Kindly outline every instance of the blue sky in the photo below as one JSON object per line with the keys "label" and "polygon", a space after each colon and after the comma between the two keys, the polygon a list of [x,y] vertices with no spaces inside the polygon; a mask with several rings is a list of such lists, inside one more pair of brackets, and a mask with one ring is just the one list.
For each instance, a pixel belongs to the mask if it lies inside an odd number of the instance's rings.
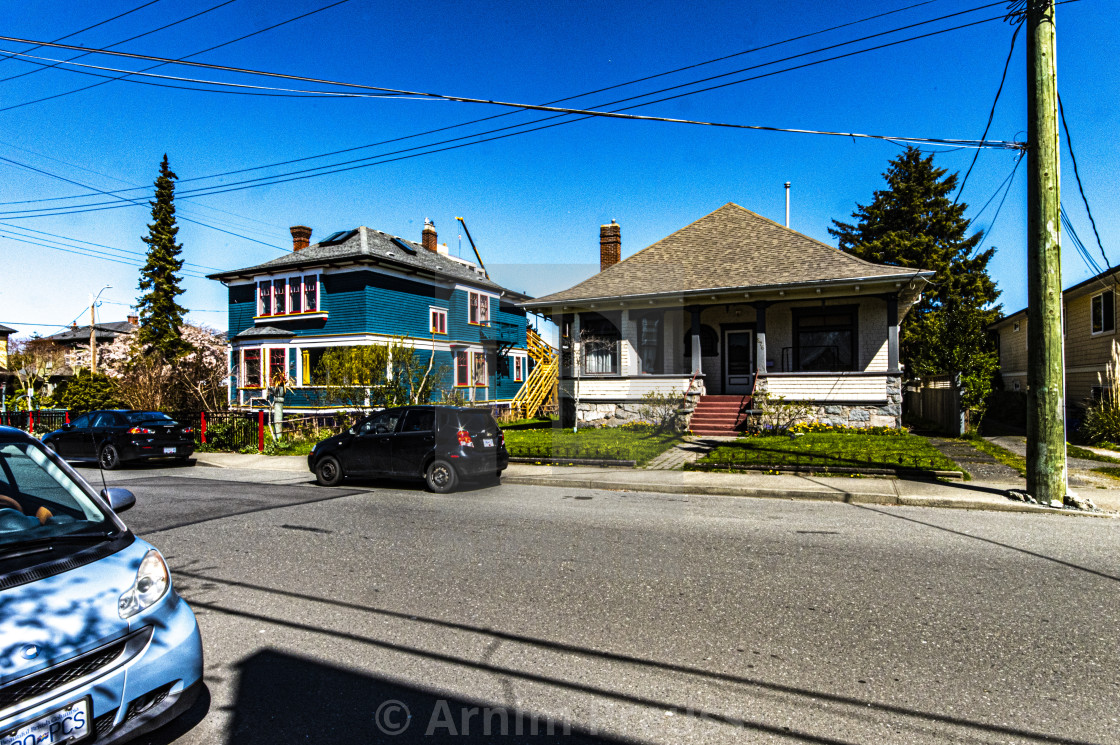
{"label": "blue sky", "polygon": [[[314,239],[362,224],[418,241],[425,217],[435,221],[442,242],[459,249],[457,216],[464,216],[496,280],[536,295],[564,288],[598,266],[598,226],[615,218],[622,227],[624,257],[731,201],[781,222],[785,181],[792,181],[792,228],[834,245],[826,228],[870,199],[898,145],[883,141],[596,119],[372,167],[177,202],[182,216],[268,244],[257,243],[193,223],[180,223],[185,258],[202,272],[256,264],[290,249],[289,225],[311,225]],[[534,103],[564,98],[913,5],[913,1],[844,3],[797,2],[489,3],[388,3],[355,0],[195,58],[200,61],[396,88]],[[39,67],[12,58],[0,62],[0,160],[0,203],[94,193],[14,164],[10,160],[103,190],[152,184],[164,152],[182,180],[394,139],[503,112],[483,105],[424,100],[279,98],[209,93],[119,82],[29,105],[3,109],[99,81],[71,70],[53,69],[6,80]],[[783,127],[961,139],[980,138],[1008,52],[1013,28],[994,22],[633,110],[642,114]],[[13,211],[108,200],[97,195],[85,200],[0,205],[0,322],[27,334],[88,317],[88,295],[107,285],[98,320],[121,320],[137,296],[139,255],[66,242],[66,246],[115,254],[124,264],[31,244],[29,229],[140,253],[149,213],[140,207],[28,218]],[[1119,2],[1083,0],[1058,7],[1058,79],[1085,188],[1110,261],[1120,259],[1116,181],[1120,158],[1111,133],[1120,131]],[[196,18],[114,48],[172,58],[187,55],[326,5],[330,0],[236,0]],[[936,0],[878,19],[625,88],[575,99],[569,104],[593,109],[616,99],[727,72],[980,6],[981,1]],[[999,195],[974,223],[998,251],[991,267],[1008,311],[1025,306],[1026,172],[1021,166],[990,231]],[[86,3],[46,0],[7,7],[0,35],[48,41],[140,6],[144,0]],[[218,5],[223,0],[159,0],[134,13],[67,39],[66,43],[104,47]],[[1020,37],[988,139],[1022,140],[1026,125],[1024,40]],[[1017,157],[1009,151],[983,150],[963,196],[973,218],[1010,174]],[[224,329],[225,290],[218,282],[187,276],[183,299],[193,321]],[[537,119],[542,114],[518,113],[500,120],[312,162],[316,166]],[[1083,241],[1097,252],[1066,152],[1062,172],[1064,202]],[[996,6],[809,58],[804,61],[1002,14]],[[197,69],[164,67],[155,72],[249,83],[295,85]],[[1068,286],[1091,275],[1070,245],[1063,254],[1063,283]],[[937,164],[964,174],[974,151],[958,150],[937,155]],[[137,70],[146,63],[99,56],[79,61]],[[200,183],[213,184],[284,172],[298,164]],[[66,59],[76,53],[42,48],[29,53]],[[23,52],[26,46],[0,41],[0,49]]]}

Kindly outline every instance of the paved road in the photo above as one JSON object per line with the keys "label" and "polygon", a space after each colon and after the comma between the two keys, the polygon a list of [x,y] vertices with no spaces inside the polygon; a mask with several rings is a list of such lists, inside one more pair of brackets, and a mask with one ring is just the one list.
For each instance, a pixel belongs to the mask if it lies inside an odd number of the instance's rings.
{"label": "paved road", "polygon": [[139,504],[125,516],[132,527],[165,551],[181,592],[198,612],[206,646],[209,698],[181,725],[157,734],[151,743],[433,743],[437,742],[678,743],[1120,743],[1120,521],[1103,519],[494,485],[440,497],[406,485],[362,484],[328,491],[310,485],[302,474],[199,468],[115,471],[109,480],[134,489]]}

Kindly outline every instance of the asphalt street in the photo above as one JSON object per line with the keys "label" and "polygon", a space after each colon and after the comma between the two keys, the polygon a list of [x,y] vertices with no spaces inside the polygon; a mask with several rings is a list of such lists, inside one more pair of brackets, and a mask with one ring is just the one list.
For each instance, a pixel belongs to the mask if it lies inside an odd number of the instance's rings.
{"label": "asphalt street", "polygon": [[[208,694],[185,719],[146,740],[151,743],[724,743],[1118,743],[1120,733],[1120,521],[1108,519],[484,484],[451,496],[432,495],[411,484],[361,483],[323,490],[303,474],[199,467],[135,468],[108,473],[109,484],[131,487],[138,499],[125,522],[166,553],[177,587],[198,614],[204,637]],[[98,471],[86,468],[82,475],[99,484]]]}

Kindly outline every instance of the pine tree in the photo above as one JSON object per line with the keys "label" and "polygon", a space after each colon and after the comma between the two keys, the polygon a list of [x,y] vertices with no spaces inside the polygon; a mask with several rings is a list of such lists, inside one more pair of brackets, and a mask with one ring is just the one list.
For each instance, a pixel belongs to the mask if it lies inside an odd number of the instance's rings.
{"label": "pine tree", "polygon": [[164,154],[156,184],[155,201],[150,202],[153,223],[148,225],[149,235],[142,238],[148,247],[146,263],[141,270],[139,289],[144,293],[139,302],[139,327],[136,339],[144,349],[154,352],[167,361],[175,360],[189,351],[191,346],[182,338],[180,329],[186,309],[177,303],[176,298],[183,293],[178,274],[184,262],[178,258],[183,246],[176,243],[177,228],[174,201],[174,181],[178,177],[169,169],[168,155]]}
{"label": "pine tree", "polygon": [[910,147],[890,163],[885,176],[888,189],[875,191],[870,205],[857,205],[854,225],[834,220],[829,232],[838,239],[839,249],[875,263],[935,271],[919,302],[910,309],[900,328],[900,359],[909,378],[940,374],[959,374],[965,387],[964,404],[969,409],[981,409],[998,366],[998,352],[986,327],[1000,317],[1001,307],[994,304],[1000,293],[987,271],[995,249],[977,250],[984,236],[980,230],[969,236],[970,221],[963,217],[967,204],[953,204],[950,198],[957,185],[957,176],[933,165],[933,154],[923,158],[920,150]]}

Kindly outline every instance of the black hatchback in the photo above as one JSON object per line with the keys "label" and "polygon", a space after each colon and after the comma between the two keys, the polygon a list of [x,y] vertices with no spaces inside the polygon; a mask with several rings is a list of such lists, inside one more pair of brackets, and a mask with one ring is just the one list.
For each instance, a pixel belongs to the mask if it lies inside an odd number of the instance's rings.
{"label": "black hatchback", "polygon": [[445,406],[407,406],[382,411],[362,420],[345,432],[319,442],[308,455],[308,465],[320,485],[335,486],[347,477],[395,477],[424,479],[429,490],[439,493],[451,492],[462,478],[489,475],[499,478],[509,459],[502,432],[488,410]]}
{"label": "black hatchback", "polygon": [[162,412],[119,410],[92,411],[77,417],[73,422],[43,436],[42,443],[68,461],[98,462],[103,469],[114,469],[124,462],[157,458],[169,458],[184,463],[194,451],[193,428],[182,425]]}

